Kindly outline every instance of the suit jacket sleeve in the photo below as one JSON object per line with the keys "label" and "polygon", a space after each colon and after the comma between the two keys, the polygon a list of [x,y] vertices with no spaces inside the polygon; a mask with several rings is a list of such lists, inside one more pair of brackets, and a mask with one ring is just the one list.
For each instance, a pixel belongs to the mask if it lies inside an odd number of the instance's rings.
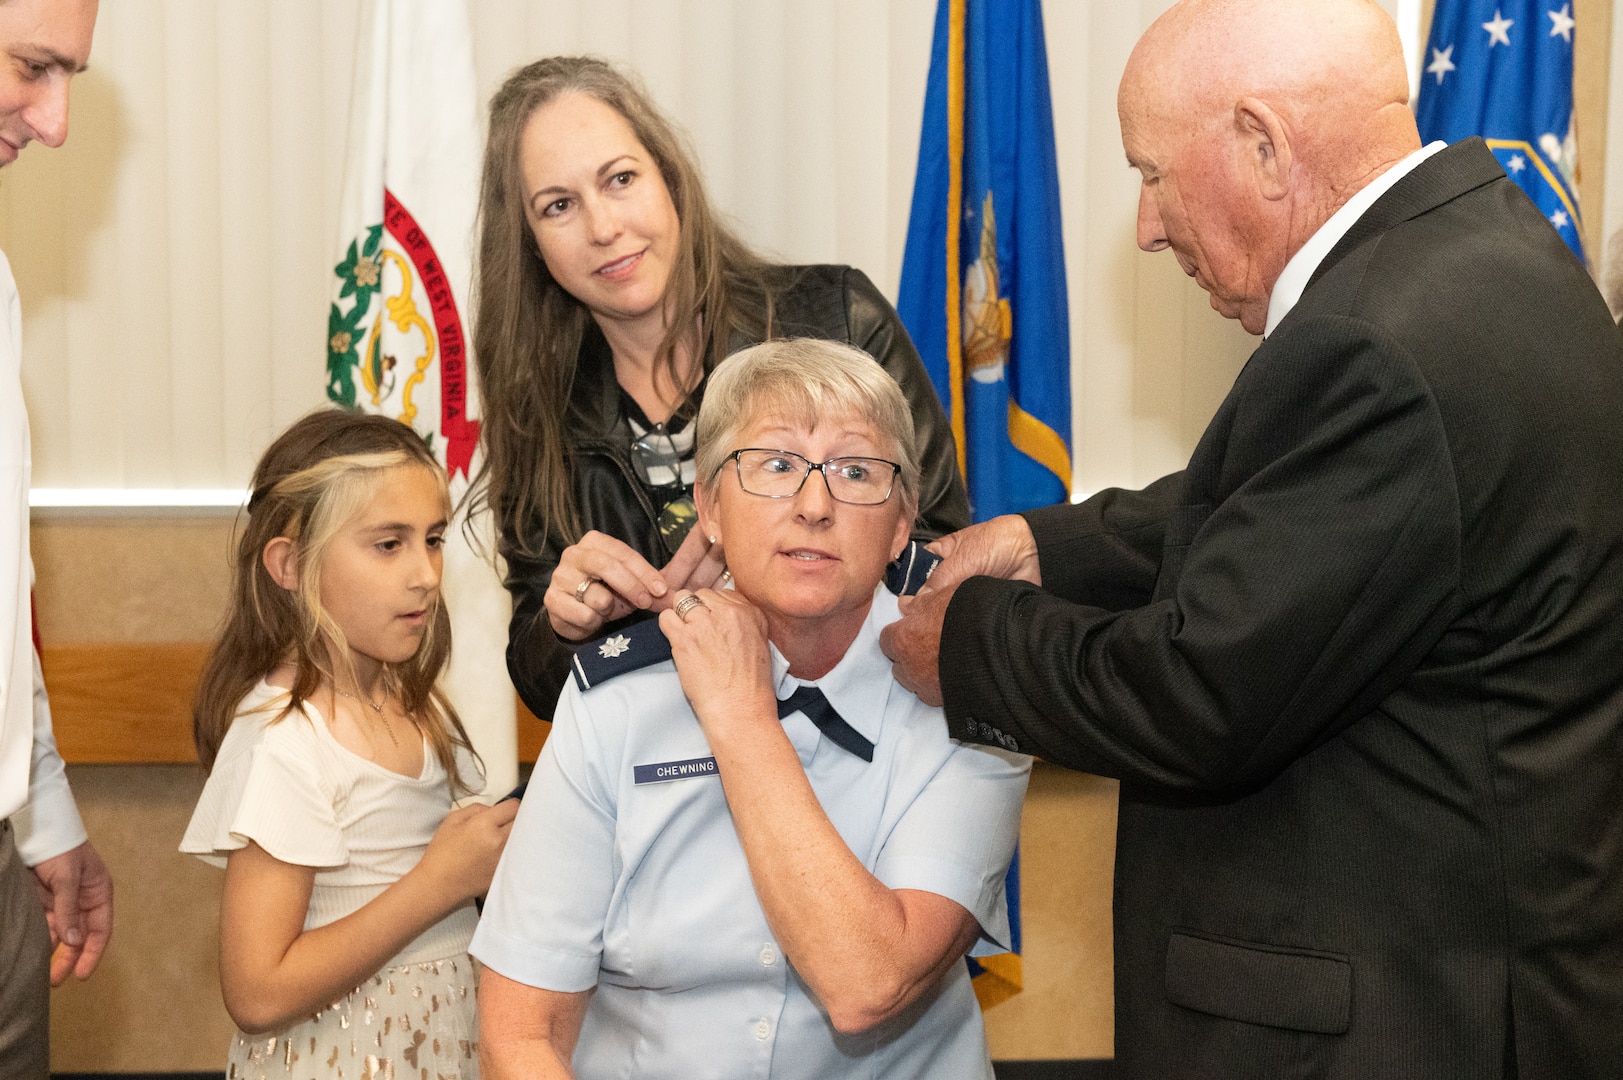
{"label": "suit jacket sleeve", "polygon": [[1062,504],[1024,513],[1037,544],[1044,590],[1074,603],[1118,611],[1149,603],[1159,569],[1166,523],[1182,484],[1183,473],[1173,474],[1140,491],[1106,489],[1078,506]]}
{"label": "suit jacket sleeve", "polygon": [[[1355,319],[1327,316],[1300,322],[1260,346],[1197,449],[1178,504],[1166,515],[1158,581],[1149,603],[1116,611],[1109,606],[1142,588],[1144,572],[1106,543],[1103,556],[1126,562],[1123,591],[1071,590],[1091,602],[1081,604],[1025,584],[977,578],[963,584],[949,606],[939,659],[950,732],[969,741],[984,741],[990,724],[1020,749],[1068,766],[1171,792],[1226,796],[1256,789],[1384,698],[1425,656],[1454,615],[1459,579],[1459,507],[1441,417],[1418,369],[1391,337]],[[1084,558],[1101,548],[1082,538],[1043,550],[1044,582],[1056,555]],[[1052,578],[1065,590],[1073,576],[1055,565]]]}
{"label": "suit jacket sleeve", "polygon": [[928,541],[970,525],[967,495],[958,471],[956,451],[949,422],[923,363],[893,307],[860,269],[847,268],[844,273],[849,342],[873,356],[900,385],[912,413],[921,470],[918,514],[912,537]]}

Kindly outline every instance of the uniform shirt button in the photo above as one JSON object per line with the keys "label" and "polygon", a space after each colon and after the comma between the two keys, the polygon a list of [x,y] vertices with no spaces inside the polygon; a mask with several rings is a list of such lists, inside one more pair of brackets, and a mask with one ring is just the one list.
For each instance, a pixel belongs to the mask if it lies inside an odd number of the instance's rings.
{"label": "uniform shirt button", "polygon": [[764,1041],[768,1039],[770,1035],[770,1023],[765,1019],[760,1019],[755,1027],[755,1036],[758,1041]]}
{"label": "uniform shirt button", "polygon": [[772,966],[775,962],[777,955],[775,950],[772,945],[769,943],[764,945],[759,954],[759,960],[763,966]]}

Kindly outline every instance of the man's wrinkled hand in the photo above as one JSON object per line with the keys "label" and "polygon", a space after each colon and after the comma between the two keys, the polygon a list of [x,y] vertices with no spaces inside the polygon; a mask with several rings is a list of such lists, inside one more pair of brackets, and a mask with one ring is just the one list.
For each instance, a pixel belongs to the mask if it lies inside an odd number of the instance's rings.
{"label": "man's wrinkled hand", "polygon": [[980,575],[1042,584],[1035,538],[1024,518],[1008,514],[933,541],[927,548],[943,557],[917,595],[900,600],[903,618],[881,632],[881,647],[893,663],[893,672],[898,681],[927,704],[941,707],[943,700],[939,674],[939,655],[945,615],[953,595],[961,582]]}
{"label": "man's wrinkled hand", "polygon": [[881,648],[893,663],[893,674],[899,683],[929,705],[941,706],[943,702],[939,676],[939,657],[943,620],[957,583],[901,599],[902,619],[883,628],[881,632]]}
{"label": "man's wrinkled hand", "polygon": [[941,538],[926,547],[943,558],[919,593],[921,597],[934,591],[955,589],[957,585],[973,576],[986,576],[1041,584],[1041,576],[1035,539],[1026,520],[1018,515],[1004,515]]}
{"label": "man's wrinkled hand", "polygon": [[110,938],[113,920],[113,886],[109,871],[88,841],[69,851],[43,861],[32,868],[41,901],[45,908],[54,951],[51,963],[50,982],[53,987],[60,985],[71,972],[82,980],[95,970]]}

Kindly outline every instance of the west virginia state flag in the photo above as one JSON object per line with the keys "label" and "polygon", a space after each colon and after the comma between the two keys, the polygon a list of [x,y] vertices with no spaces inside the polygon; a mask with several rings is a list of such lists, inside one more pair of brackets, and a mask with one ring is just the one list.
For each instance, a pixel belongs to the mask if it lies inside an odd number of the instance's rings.
{"label": "west virginia state flag", "polygon": [[1473,135],[1482,135],[1510,177],[1529,195],[1580,259],[1584,258],[1576,193],[1576,145],[1573,133],[1573,57],[1575,29],[1572,0],[1437,0],[1417,103],[1417,119],[1423,139],[1451,142]]}
{"label": "west virginia state flag", "polygon": [[[1069,334],[1058,181],[1040,0],[939,0],[898,310],[950,415],[976,521],[1062,501],[1068,497],[1071,473]],[[1014,952],[970,961],[980,1002],[988,1008],[1021,990],[1018,855],[1007,880]]]}
{"label": "west virginia state flag", "polygon": [[[391,415],[422,435],[450,474],[453,499],[466,492],[479,435],[467,319],[482,143],[469,19],[463,0],[370,0],[362,7],[332,298],[329,311],[325,390],[339,407]],[[455,650],[444,684],[486,766],[487,791],[508,791],[516,781],[515,697],[503,662],[511,603],[492,567],[472,549],[460,520],[447,532],[442,587],[451,617]]]}

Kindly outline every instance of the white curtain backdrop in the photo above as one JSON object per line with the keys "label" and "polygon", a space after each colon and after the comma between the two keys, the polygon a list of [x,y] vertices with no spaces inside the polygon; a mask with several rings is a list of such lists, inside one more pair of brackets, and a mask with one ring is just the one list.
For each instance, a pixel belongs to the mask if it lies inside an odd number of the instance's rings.
{"label": "white curtain backdrop", "polygon": [[[59,152],[34,146],[0,176],[0,242],[14,265],[25,308],[24,384],[34,428],[35,486],[57,488],[240,488],[275,431],[322,400],[325,325],[358,11],[356,0],[108,0],[102,5],[91,69],[75,82],[70,142]],[[893,295],[900,274],[935,0],[471,0],[478,73],[486,98],[511,68],[546,53],[591,51],[639,70],[658,101],[690,131],[714,198],[755,245],[786,260],[854,263]],[[1181,466],[1254,341],[1218,317],[1169,256],[1148,257],[1133,246],[1137,177],[1124,164],[1115,112],[1115,88],[1132,43],[1169,0],[1049,0],[1046,10],[1071,302],[1076,491],[1145,482]]]}

